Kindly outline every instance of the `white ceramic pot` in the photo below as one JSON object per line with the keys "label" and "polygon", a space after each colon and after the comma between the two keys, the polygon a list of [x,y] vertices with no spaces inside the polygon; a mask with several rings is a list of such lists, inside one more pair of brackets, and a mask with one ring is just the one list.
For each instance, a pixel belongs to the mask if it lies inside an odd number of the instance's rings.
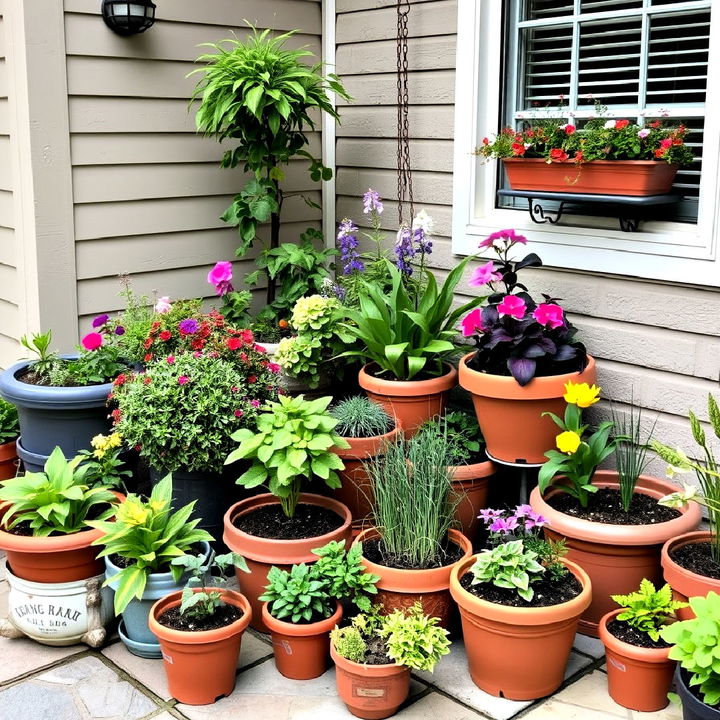
{"label": "white ceramic pot", "polygon": [[16,577],[7,569],[7,578],[10,588],[8,600],[8,618],[0,621],[0,636],[10,638],[25,636],[45,645],[65,646],[83,642],[92,647],[100,647],[105,639],[105,626],[113,618],[113,594],[110,588],[101,588],[106,575],[101,574],[89,579],[62,583],[37,583]]}

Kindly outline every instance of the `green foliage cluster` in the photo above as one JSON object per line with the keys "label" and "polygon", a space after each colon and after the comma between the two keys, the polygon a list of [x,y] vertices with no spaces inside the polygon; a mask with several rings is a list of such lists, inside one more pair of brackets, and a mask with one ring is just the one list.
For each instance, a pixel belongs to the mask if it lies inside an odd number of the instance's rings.
{"label": "green foliage cluster", "polygon": [[0,398],[0,443],[6,443],[15,440],[19,435],[19,425],[17,408],[3,398]]}
{"label": "green foliage cluster", "polygon": [[122,487],[125,478],[132,476],[132,472],[128,469],[124,461],[119,458],[123,451],[122,444],[122,436],[116,432],[108,436],[100,434],[92,438],[91,443],[93,450],[85,449],[78,452],[82,459],[82,465],[86,473],[85,478],[87,483],[91,485],[103,484],[115,488]]}
{"label": "green foliage cluster", "polygon": [[419,432],[439,434],[444,437],[451,449],[452,460],[450,464],[454,466],[466,464],[478,454],[485,445],[475,414],[459,410],[447,413],[445,416],[433,418],[424,423]]}
{"label": "green foliage cluster", "polygon": [[338,422],[335,431],[344,438],[367,438],[379,436],[389,432],[395,427],[395,422],[382,407],[364,395],[356,395],[341,401],[330,408],[329,412]]}

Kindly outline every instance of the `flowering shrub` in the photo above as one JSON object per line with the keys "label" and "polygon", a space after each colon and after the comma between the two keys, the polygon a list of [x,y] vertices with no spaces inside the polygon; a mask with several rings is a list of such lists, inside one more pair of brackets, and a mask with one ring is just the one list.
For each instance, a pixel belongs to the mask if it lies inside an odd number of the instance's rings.
{"label": "flowering shrub", "polygon": [[[492,248],[499,258],[476,267],[468,282],[475,287],[489,286],[493,291],[485,307],[472,310],[461,322],[462,334],[467,337],[475,336],[477,351],[467,364],[474,370],[496,375],[511,375],[523,387],[536,376],[550,376],[583,370],[588,360],[584,345],[575,340],[576,329],[567,318],[557,299],[543,294],[543,302],[538,303],[530,296],[525,285],[518,282],[518,273],[522,268],[542,266],[542,260],[533,252],[518,261],[509,260],[509,255],[514,246],[527,244],[527,239],[511,229],[496,231],[478,244],[481,249]],[[495,292],[494,283],[503,282],[503,291]]]}

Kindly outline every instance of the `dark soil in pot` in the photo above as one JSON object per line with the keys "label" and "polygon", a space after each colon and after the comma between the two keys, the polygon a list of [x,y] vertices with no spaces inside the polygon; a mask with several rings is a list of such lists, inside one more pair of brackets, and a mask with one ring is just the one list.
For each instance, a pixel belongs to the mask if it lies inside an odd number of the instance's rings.
{"label": "dark soil in pot", "polygon": [[532,600],[528,601],[520,597],[514,589],[496,587],[491,583],[472,584],[473,575],[468,572],[460,578],[460,584],[466,591],[479,598],[488,602],[520,608],[547,607],[560,604],[571,600],[580,594],[583,587],[571,572],[559,579],[548,578],[532,584],[534,592]]}
{"label": "dark soil in pot", "polygon": [[214,630],[230,625],[242,616],[243,612],[240,608],[230,604],[226,604],[217,608],[212,615],[202,618],[195,618],[182,615],[179,606],[168,609],[157,618],[158,622],[164,626],[178,631],[195,632]]}
{"label": "dark soil in pot", "polygon": [[17,375],[16,379],[21,382],[32,385],[51,387],[85,387],[104,384],[109,381],[81,383],[70,381],[60,386],[56,385],[51,385],[44,376],[34,371],[28,367],[25,371]]}
{"label": "dark soil in pot", "polygon": [[619,490],[608,488],[600,488],[597,492],[590,494],[587,508],[583,508],[578,503],[577,499],[565,493],[559,493],[546,499],[547,503],[554,509],[568,515],[594,522],[618,525],[651,525],[669,521],[678,517],[682,514],[676,509],[659,505],[656,499],[641,493],[634,493],[628,513],[624,511]]}
{"label": "dark soil in pot", "polygon": [[331,510],[320,506],[303,503],[299,503],[292,518],[287,517],[279,504],[273,504],[260,507],[236,517],[233,521],[234,526],[244,532],[257,537],[284,540],[291,540],[322,536],[335,530],[343,525],[343,519]]}
{"label": "dark soil in pot", "polygon": [[395,662],[387,655],[386,648],[386,641],[382,638],[377,636],[373,636],[365,641],[367,648],[362,663],[368,665],[379,665],[392,664]]}
{"label": "dark soil in pot", "polygon": [[464,554],[463,549],[456,544],[446,539],[441,547],[439,556],[435,562],[419,567],[407,561],[407,559],[390,554],[385,549],[382,539],[377,538],[363,541],[363,556],[372,562],[389,568],[413,570],[420,570],[443,567],[453,564],[462,558]]}
{"label": "dark soil in pot", "polygon": [[670,556],[673,561],[683,568],[697,574],[714,579],[720,579],[720,563],[713,559],[712,554],[712,546],[710,542],[700,542],[687,544],[671,551]]}
{"label": "dark soil in pot", "polygon": [[[29,520],[16,525],[9,529],[4,529],[2,530],[14,535],[28,537],[33,536],[33,530],[31,529]],[[64,535],[64,533],[58,532],[53,532],[47,537],[56,537]],[[87,527],[82,527],[76,532],[84,532],[89,531],[93,528]]]}
{"label": "dark soil in pot", "polygon": [[624,642],[637,647],[657,649],[658,648],[668,648],[672,645],[660,639],[655,641],[650,638],[648,634],[631,627],[627,622],[615,619],[606,624],[608,632],[618,639]]}

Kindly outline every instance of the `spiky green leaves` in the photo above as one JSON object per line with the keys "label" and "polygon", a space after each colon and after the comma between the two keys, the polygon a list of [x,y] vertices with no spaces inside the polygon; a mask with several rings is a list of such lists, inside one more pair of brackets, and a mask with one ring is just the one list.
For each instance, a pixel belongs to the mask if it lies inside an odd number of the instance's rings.
{"label": "spiky green leaves", "polygon": [[642,579],[639,591],[625,595],[612,595],[612,600],[622,607],[622,611],[617,617],[619,621],[624,621],[631,627],[648,635],[654,642],[660,638],[660,630],[669,622],[674,619],[675,611],[683,607],[687,607],[687,603],[673,600],[671,587],[667,583],[657,591],[650,580]]}

